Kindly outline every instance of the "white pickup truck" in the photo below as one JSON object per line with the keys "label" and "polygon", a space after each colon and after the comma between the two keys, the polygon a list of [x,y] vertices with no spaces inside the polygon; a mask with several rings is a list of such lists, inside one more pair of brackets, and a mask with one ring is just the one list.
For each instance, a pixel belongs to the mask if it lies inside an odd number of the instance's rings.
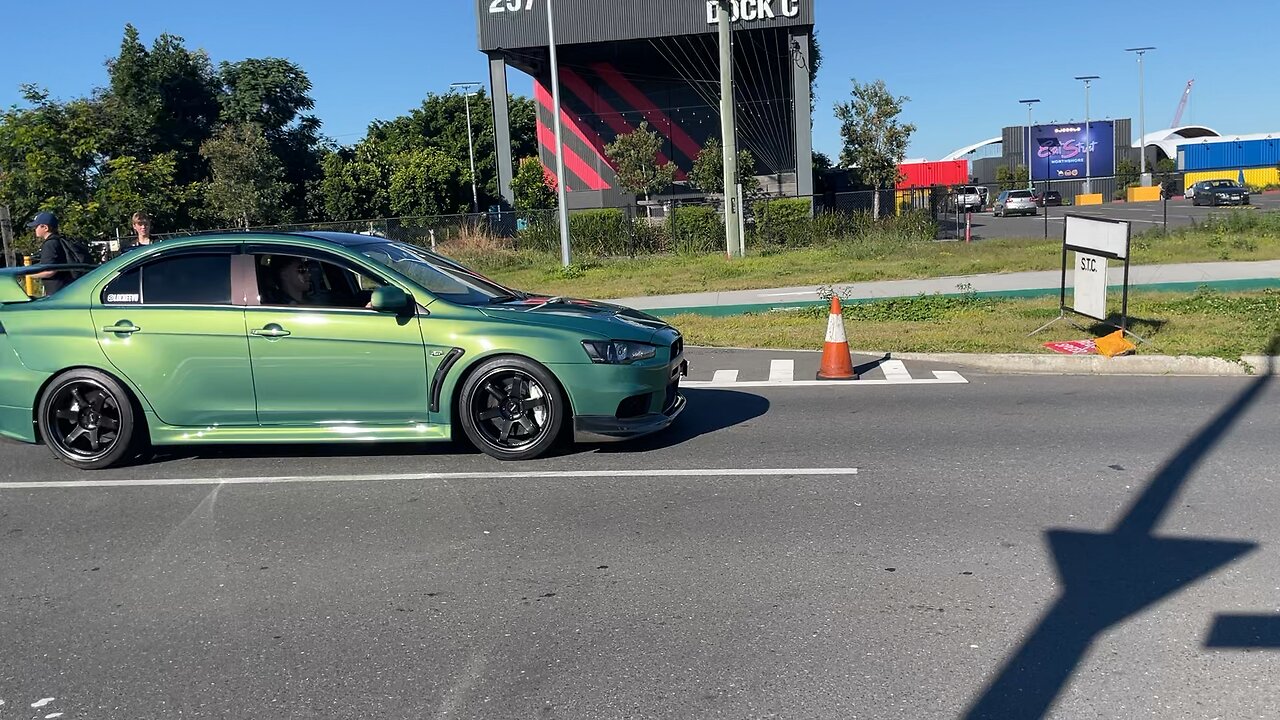
{"label": "white pickup truck", "polygon": [[951,197],[951,204],[957,211],[964,212],[981,211],[985,206],[985,188],[970,185],[956,187]]}

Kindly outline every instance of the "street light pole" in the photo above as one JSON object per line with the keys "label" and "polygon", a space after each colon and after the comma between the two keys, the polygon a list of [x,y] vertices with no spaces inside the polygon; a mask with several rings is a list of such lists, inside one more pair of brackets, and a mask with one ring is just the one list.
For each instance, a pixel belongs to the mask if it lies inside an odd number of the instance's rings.
{"label": "street light pole", "polygon": [[554,131],[556,148],[558,211],[561,244],[562,264],[567,268],[570,264],[569,234],[566,190],[567,180],[565,173],[564,152],[561,115],[560,88],[558,73],[558,62],[554,26],[554,15],[551,0],[546,0],[547,20],[553,102]]}
{"label": "street light pole", "polygon": [[1086,174],[1084,184],[1084,194],[1092,194],[1091,173],[1091,151],[1093,143],[1090,126],[1090,119],[1089,98],[1091,83],[1093,80],[1100,79],[1100,76],[1078,76],[1074,78],[1083,81],[1085,88],[1085,109],[1086,113],[1085,148]]}
{"label": "street light pole", "polygon": [[1033,105],[1039,103],[1041,99],[1023,99],[1018,101],[1027,106],[1027,119],[1025,149],[1025,164],[1028,174],[1028,188],[1031,189],[1034,187],[1031,180],[1032,172],[1031,148],[1032,134],[1032,121],[1031,121]]}
{"label": "street light pole", "polygon": [[1133,52],[1137,54],[1137,58],[1139,74],[1139,85],[1140,159],[1141,186],[1146,187],[1151,186],[1151,175],[1147,172],[1145,144],[1145,115],[1143,59],[1146,52],[1156,49],[1153,45],[1148,47],[1128,48],[1125,52]]}
{"label": "street light pole", "polygon": [[469,105],[469,98],[476,93],[470,89],[483,86],[476,82],[467,82],[463,83],[453,83],[449,86],[454,89],[465,89],[464,100],[466,107],[466,112],[472,192],[473,196],[473,213],[478,213],[478,196],[476,178],[474,146],[472,128],[471,115]]}

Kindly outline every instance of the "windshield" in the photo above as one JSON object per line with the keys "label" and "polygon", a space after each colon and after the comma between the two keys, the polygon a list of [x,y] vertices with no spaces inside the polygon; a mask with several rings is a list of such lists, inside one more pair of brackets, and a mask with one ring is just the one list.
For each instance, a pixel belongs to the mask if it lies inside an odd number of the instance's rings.
{"label": "windshield", "polygon": [[1024,199],[1032,197],[1032,193],[1029,191],[1015,191],[1011,192],[1009,197],[1013,198]]}
{"label": "windshield", "polygon": [[360,247],[363,255],[406,276],[438,298],[457,304],[468,305],[484,305],[520,298],[522,294],[502,286],[477,274],[454,262],[435,257],[425,251],[420,253],[400,243],[380,243]]}
{"label": "windshield", "polygon": [[1227,180],[1220,180],[1216,181],[1213,181],[1210,186],[1215,187],[1232,188],[1237,187],[1235,181]]}

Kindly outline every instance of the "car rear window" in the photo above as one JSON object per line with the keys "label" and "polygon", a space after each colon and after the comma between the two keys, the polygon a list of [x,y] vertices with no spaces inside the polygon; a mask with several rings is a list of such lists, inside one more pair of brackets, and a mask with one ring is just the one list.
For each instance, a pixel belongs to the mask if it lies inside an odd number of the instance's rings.
{"label": "car rear window", "polygon": [[1025,199],[1033,197],[1031,191],[1022,190],[1024,191],[1014,191],[1010,193],[1009,198],[1018,198]]}

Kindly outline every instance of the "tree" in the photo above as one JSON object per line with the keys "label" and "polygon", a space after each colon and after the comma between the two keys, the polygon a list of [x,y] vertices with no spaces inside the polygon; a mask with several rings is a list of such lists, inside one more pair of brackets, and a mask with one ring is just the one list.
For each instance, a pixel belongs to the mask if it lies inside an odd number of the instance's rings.
{"label": "tree", "polygon": [[647,122],[642,121],[639,127],[632,132],[617,136],[614,141],[605,146],[605,153],[617,175],[619,184],[622,188],[636,195],[644,195],[646,200],[653,194],[666,189],[674,180],[676,167],[669,161],[659,165],[657,158],[663,144],[656,132],[650,130]]}
{"label": "tree", "polygon": [[[694,160],[689,178],[695,188],[705,193],[720,194],[724,193],[724,176],[723,151],[719,138],[712,136],[706,143]],[[755,192],[759,187],[759,182],[754,172],[756,162],[749,150],[741,150],[738,154],[737,163],[738,167],[737,182],[742,185],[744,194]]]}
{"label": "tree", "polygon": [[457,159],[436,148],[424,148],[401,153],[393,158],[389,187],[391,212],[398,216],[421,216],[466,213],[470,205],[469,190],[469,168]]}
{"label": "tree", "polygon": [[284,170],[279,160],[272,154],[262,128],[252,123],[224,126],[201,147],[201,155],[209,162],[211,177],[204,192],[206,211],[210,216],[248,228],[253,223],[275,222],[281,215],[281,202],[288,188],[283,180]]}
{"label": "tree", "polygon": [[[897,119],[909,98],[905,96],[894,97],[881,79],[862,85],[854,79],[850,102],[836,104],[835,114],[840,123],[844,146],[840,156],[842,164],[858,168],[864,180],[877,190],[894,185],[899,179],[898,166],[904,158],[909,140],[916,128],[911,124],[901,124]],[[880,192],[875,192],[873,203],[873,217],[879,218]]]}
{"label": "tree", "polygon": [[1139,167],[1129,159],[1122,159],[1116,163],[1115,170],[1117,185],[1117,192],[1122,191],[1139,183]]}
{"label": "tree", "polygon": [[553,180],[537,157],[525,157],[519,163],[518,168],[512,180],[512,188],[515,199],[514,205],[517,210],[539,210],[555,208],[557,203],[556,188]]}

